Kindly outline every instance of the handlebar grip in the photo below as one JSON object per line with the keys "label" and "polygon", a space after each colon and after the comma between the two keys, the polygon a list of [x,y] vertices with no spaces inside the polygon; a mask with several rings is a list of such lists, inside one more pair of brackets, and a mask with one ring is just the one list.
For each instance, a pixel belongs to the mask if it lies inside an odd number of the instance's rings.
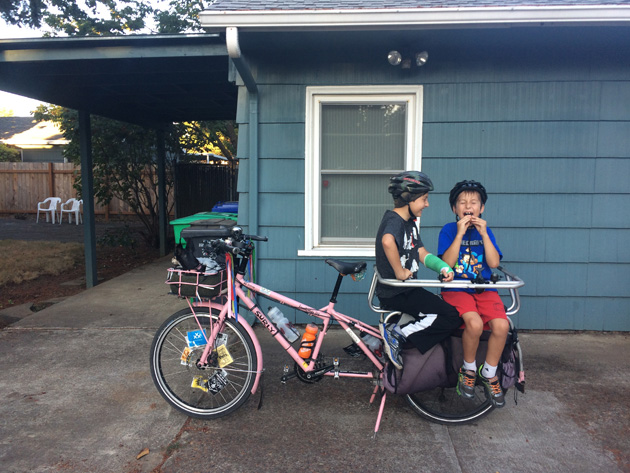
{"label": "handlebar grip", "polygon": [[241,253],[241,249],[236,247],[234,247],[228,244],[223,240],[218,239],[220,240],[213,240],[211,243],[212,246],[218,248],[222,250],[236,255]]}
{"label": "handlebar grip", "polygon": [[268,241],[268,239],[266,236],[250,235],[245,235],[245,238],[250,240],[259,241]]}

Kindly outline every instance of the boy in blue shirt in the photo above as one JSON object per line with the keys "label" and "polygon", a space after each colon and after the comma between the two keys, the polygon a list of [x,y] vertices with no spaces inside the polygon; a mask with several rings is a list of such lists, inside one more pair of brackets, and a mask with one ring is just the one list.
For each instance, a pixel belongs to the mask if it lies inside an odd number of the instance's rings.
{"label": "boy in blue shirt", "polygon": [[[472,289],[442,289],[443,300],[456,307],[465,324],[462,338],[464,357],[464,363],[458,375],[457,391],[460,396],[470,399],[474,398],[474,389],[477,375],[485,387],[496,407],[503,407],[505,403],[504,397],[496,372],[505,344],[509,326],[503,303],[496,290],[486,289],[480,292]],[[499,266],[502,255],[494,236],[486,221],[481,218],[487,198],[486,190],[478,181],[461,181],[454,186],[449,195],[449,202],[457,220],[445,225],[440,232],[438,246],[438,254],[455,272],[455,279],[472,281],[489,280],[492,273],[491,269]],[[491,331],[485,361],[477,373],[476,354],[480,337],[487,324]]]}
{"label": "boy in blue shirt", "polygon": [[[394,198],[394,209],[385,212],[378,230],[375,243],[376,266],[382,278],[403,281],[416,278],[420,263],[445,277],[445,281],[453,280],[453,271],[446,263],[426,250],[420,238],[416,220],[428,206],[428,193],[433,190],[433,184],[427,175],[418,171],[407,171],[391,177],[388,191]],[[384,348],[393,365],[400,369],[402,365],[401,346],[404,341],[410,341],[422,354],[450,335],[452,331],[461,325],[461,321],[456,310],[437,296],[421,287],[395,287],[378,283],[376,287],[376,291],[381,307],[393,311],[378,325],[384,340]]]}

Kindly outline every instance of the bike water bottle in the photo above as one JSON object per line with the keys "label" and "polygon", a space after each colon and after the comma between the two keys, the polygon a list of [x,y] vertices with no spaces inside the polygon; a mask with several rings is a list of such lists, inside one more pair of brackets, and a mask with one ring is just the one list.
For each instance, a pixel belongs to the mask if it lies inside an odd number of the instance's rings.
{"label": "bike water bottle", "polygon": [[369,349],[374,353],[379,360],[383,361],[383,345],[381,340],[369,334],[364,333],[361,336],[362,341],[366,344]]}
{"label": "bike water bottle", "polygon": [[268,310],[268,315],[271,320],[283,334],[291,344],[299,338],[300,334],[298,330],[297,330],[277,307],[270,307]]}
{"label": "bike water bottle", "polygon": [[315,344],[315,340],[317,339],[318,327],[315,325],[309,323],[306,327],[304,335],[303,334],[298,355],[304,359],[307,359],[311,357],[312,351]]}

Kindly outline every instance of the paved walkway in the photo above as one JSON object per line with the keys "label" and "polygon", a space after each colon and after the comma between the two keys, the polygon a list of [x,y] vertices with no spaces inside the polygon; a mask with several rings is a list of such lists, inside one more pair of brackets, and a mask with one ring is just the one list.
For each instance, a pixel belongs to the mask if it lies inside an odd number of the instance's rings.
{"label": "paved walkway", "polygon": [[[527,373],[527,393],[519,396],[517,406],[509,395],[507,406],[470,425],[450,427],[428,423],[413,413],[400,397],[390,396],[377,439],[371,438],[377,410],[368,404],[371,386],[367,381],[336,381],[330,378],[308,386],[295,379],[284,385],[279,382],[287,356],[258,325],[256,329],[265,353],[264,398],[262,409],[258,409],[260,394],[254,395],[241,409],[227,417],[209,422],[189,419],[170,408],[154,388],[149,371],[149,351],[154,332],[167,316],[183,307],[183,302],[168,294],[164,281],[168,257],[104,283],[18,321],[0,333],[0,471],[11,473],[34,472],[223,472],[362,472],[405,471],[440,473],[465,472],[630,472],[630,380],[625,371],[630,354],[629,334],[569,333],[522,333]],[[324,352],[336,356],[349,341],[344,331],[336,331],[327,340]],[[147,447],[150,454],[136,460],[136,456]]]}

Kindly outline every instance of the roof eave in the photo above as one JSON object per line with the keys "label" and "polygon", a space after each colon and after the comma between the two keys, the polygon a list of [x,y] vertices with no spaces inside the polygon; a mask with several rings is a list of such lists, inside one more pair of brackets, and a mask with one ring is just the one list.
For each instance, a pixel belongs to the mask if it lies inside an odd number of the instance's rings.
{"label": "roof eave", "polygon": [[576,25],[580,24],[607,25],[630,24],[630,5],[577,5],[575,6],[530,6],[506,7],[373,9],[307,10],[263,10],[221,11],[207,10],[200,13],[201,26],[207,31],[212,32],[222,31],[228,27],[236,27],[244,31],[339,30],[363,30],[432,27],[487,27],[552,24]]}

